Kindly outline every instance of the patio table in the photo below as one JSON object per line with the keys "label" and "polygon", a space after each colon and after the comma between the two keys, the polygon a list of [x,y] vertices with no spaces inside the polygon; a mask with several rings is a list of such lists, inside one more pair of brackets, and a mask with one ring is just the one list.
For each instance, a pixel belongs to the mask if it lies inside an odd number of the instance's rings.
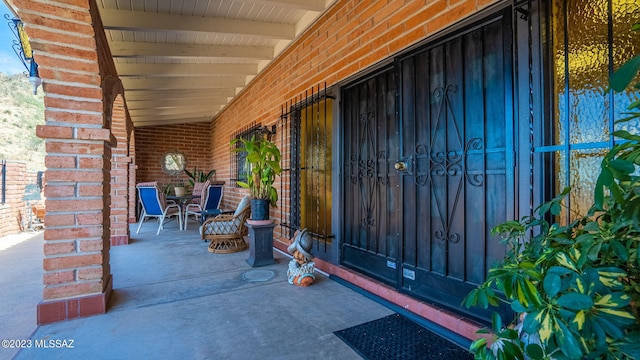
{"label": "patio table", "polygon": [[196,199],[200,198],[200,195],[185,195],[181,196],[169,195],[165,197],[167,198],[165,199],[170,200],[176,201],[176,202],[181,204],[185,204],[190,200]]}
{"label": "patio table", "polygon": [[170,195],[166,196],[167,201],[168,200],[172,200],[176,202],[176,203],[180,205],[182,211],[184,212],[186,206],[191,200],[200,198],[200,195],[185,195],[181,196]]}

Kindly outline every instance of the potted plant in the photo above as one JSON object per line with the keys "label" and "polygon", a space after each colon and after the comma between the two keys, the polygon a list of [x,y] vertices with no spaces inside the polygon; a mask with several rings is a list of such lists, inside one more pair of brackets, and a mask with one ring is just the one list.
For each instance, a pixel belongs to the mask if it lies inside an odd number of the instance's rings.
{"label": "potted plant", "polygon": [[200,170],[195,165],[193,172],[189,172],[189,171],[185,169],[184,172],[188,177],[190,186],[193,187],[195,183],[202,183],[206,181],[211,179],[215,174],[216,170],[210,170],[209,172],[205,173],[204,171]]}
{"label": "potted plant", "polygon": [[185,195],[185,187],[183,182],[181,181],[175,184],[174,183],[174,188],[175,196],[179,197]]}
{"label": "potted plant", "polygon": [[[252,198],[251,205],[252,213],[251,220],[269,220],[269,205],[276,207],[278,196],[276,188],[273,185],[277,176],[281,173],[280,161],[281,157],[280,151],[276,145],[268,139],[261,137],[257,138],[254,136],[250,139],[245,139],[241,138],[235,139],[231,142],[232,152],[246,152],[246,181],[237,181],[238,186],[249,189]],[[241,142],[239,146],[235,147],[237,142]]]}
{"label": "potted plant", "polygon": [[[566,189],[556,198],[538,207],[534,216],[508,222],[493,228],[493,233],[502,234],[508,247],[508,253],[504,260],[490,270],[486,282],[470,292],[463,303],[467,306],[480,306],[486,308],[504,301],[519,315],[511,325],[504,326],[499,315],[493,314],[492,335],[473,341],[470,349],[477,359],[640,359],[640,225],[640,136],[619,129],[612,134],[621,140],[603,158],[595,187],[593,204],[587,215],[577,217],[568,225],[552,224],[552,219],[561,212],[570,189]],[[620,68],[611,79],[611,88],[619,92],[630,83],[640,68],[640,56],[636,56]],[[627,116],[616,123],[640,119],[640,100],[629,105]],[[633,29],[640,30],[640,24],[636,24]]]}

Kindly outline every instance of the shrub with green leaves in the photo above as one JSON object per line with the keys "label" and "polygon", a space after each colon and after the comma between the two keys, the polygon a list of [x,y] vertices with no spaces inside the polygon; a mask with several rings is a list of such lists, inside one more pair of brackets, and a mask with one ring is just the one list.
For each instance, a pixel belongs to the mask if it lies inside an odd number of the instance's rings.
{"label": "shrub with green leaves", "polygon": [[198,182],[202,183],[212,178],[215,174],[216,170],[211,170],[208,172],[204,172],[203,170],[199,170],[195,165],[193,172],[189,172],[189,171],[185,169],[184,172],[188,177],[190,186],[193,187],[196,182]]}
{"label": "shrub with green leaves", "polygon": [[[493,229],[493,234],[501,234],[508,250],[506,258],[490,270],[486,282],[469,293],[463,302],[467,307],[496,305],[500,302],[508,303],[521,321],[504,327],[500,316],[494,313],[491,336],[473,341],[470,350],[480,359],[640,359],[640,260],[638,253],[640,236],[640,136],[624,131],[616,131],[613,135],[621,139],[603,158],[594,194],[594,203],[588,214],[578,217],[568,225],[564,226],[548,221],[561,213],[564,206],[563,201],[570,192],[569,187],[555,198],[537,208],[534,215],[502,224]],[[634,79],[640,69],[640,54],[623,65],[611,79],[611,88],[620,92]],[[628,106],[627,117],[616,122],[640,121],[640,100]],[[640,24],[636,24],[633,30],[640,30]]]}
{"label": "shrub with green leaves", "polygon": [[[231,141],[232,152],[246,152],[246,162],[247,176],[246,181],[237,181],[238,186],[248,189],[253,199],[258,199],[269,200],[271,207],[276,207],[278,197],[277,190],[273,185],[277,176],[282,172],[280,164],[281,154],[276,144],[265,138],[252,136],[251,139],[238,138]],[[238,147],[234,147],[238,142],[240,143]]]}

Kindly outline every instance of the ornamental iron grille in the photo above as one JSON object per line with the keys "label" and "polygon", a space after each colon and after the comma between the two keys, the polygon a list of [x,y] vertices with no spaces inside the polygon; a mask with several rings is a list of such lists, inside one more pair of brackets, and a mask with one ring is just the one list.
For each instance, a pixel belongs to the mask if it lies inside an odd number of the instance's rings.
{"label": "ornamental iron grille", "polygon": [[[491,315],[483,310],[467,309],[460,305],[467,293],[485,280],[490,265],[503,258],[505,250],[498,237],[491,234],[491,228],[513,217],[515,212],[515,186],[512,46],[510,9],[505,9],[464,29],[399,56],[394,62],[343,87],[341,95],[344,136],[342,211],[344,220],[340,263],[413,295],[487,321]],[[500,310],[504,314],[511,310],[506,307]]]}
{"label": "ornamental iron grille", "polygon": [[[248,172],[246,160],[247,154],[246,152],[236,152],[231,154],[231,173],[235,178],[231,179],[232,185],[238,186],[236,182],[239,181],[246,182]],[[240,139],[250,139],[255,136],[256,138],[263,135],[263,128],[255,122],[242,129],[232,135],[231,140]],[[235,145],[236,149],[243,145],[238,141]]]}
{"label": "ornamental iron grille", "polygon": [[315,256],[326,259],[331,256],[331,246],[334,238],[332,226],[332,173],[333,151],[332,147],[333,127],[333,112],[334,98],[327,92],[326,83],[323,87],[319,85],[282,105],[279,128],[289,129],[289,135],[279,137],[282,143],[280,147],[290,149],[290,151],[283,152],[283,164],[288,164],[289,168],[283,168],[282,185],[288,184],[291,191],[284,208],[290,208],[289,214],[281,213],[281,225],[288,229],[287,237],[292,237],[295,230],[307,228],[313,237]]}
{"label": "ornamental iron grille", "polygon": [[400,142],[396,108],[397,84],[396,72],[392,67],[388,67],[346,86],[342,90],[342,112],[344,127],[344,153],[342,160],[344,170],[342,211],[344,220],[344,233],[342,245],[342,264],[359,269],[386,282],[394,282],[396,278],[396,268],[400,255],[399,250],[401,226],[401,202],[398,172],[393,169],[394,163],[399,162]]}
{"label": "ornamental iron grille", "polygon": [[[459,125],[460,120],[456,118],[456,113],[453,109],[450,97],[458,91],[458,87],[455,83],[437,87],[432,92],[431,97],[436,105],[434,130],[430,140],[427,144],[417,143],[414,157],[415,157],[418,169],[424,171],[417,171],[415,178],[415,183],[420,186],[426,186],[430,188],[436,213],[440,223],[433,232],[435,238],[442,241],[450,241],[456,243],[460,241],[461,235],[451,230],[459,206],[465,183],[471,186],[482,187],[484,179],[484,172],[483,163],[475,163],[481,168],[473,170],[469,168],[468,159],[474,155],[482,155],[484,151],[482,138],[474,137],[465,141]],[[444,181],[453,180],[454,195],[453,206],[448,208],[448,203],[433,185],[435,177],[442,177]],[[445,148],[437,147],[448,139],[438,139],[437,136],[447,135],[447,128],[451,133],[450,138]]]}
{"label": "ornamental iron grille", "polygon": [[409,159],[415,164],[402,174],[402,272],[399,287],[420,296],[443,304],[482,319],[490,319],[490,314],[460,306],[462,300],[470,290],[483,281],[491,264],[503,258],[505,250],[498,236],[491,235],[491,228],[515,216],[515,173],[511,9],[506,9],[440,41],[436,41],[397,60],[400,79],[399,100],[402,144],[401,159]]}

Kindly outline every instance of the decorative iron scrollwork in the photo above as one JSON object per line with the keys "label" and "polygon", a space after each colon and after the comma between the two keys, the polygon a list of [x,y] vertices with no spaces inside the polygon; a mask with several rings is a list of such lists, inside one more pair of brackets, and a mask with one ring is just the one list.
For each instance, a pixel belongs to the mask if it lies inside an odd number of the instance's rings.
{"label": "decorative iron scrollwork", "polygon": [[[430,166],[429,171],[429,177],[456,177],[462,174],[466,174],[466,164],[464,160],[467,152],[463,150],[463,136],[458,126],[449,96],[457,91],[458,87],[454,84],[450,84],[444,87],[439,87],[433,90],[432,97],[438,102],[432,138],[430,140],[428,151],[424,151],[424,145],[419,146],[415,149],[428,153]],[[440,200],[434,188],[430,188],[435,199],[434,204],[439,216],[442,228],[434,231],[435,239],[457,243],[462,238],[459,234],[451,231],[451,226],[455,217],[462,188],[463,179],[459,179],[458,188],[451,213],[448,213],[447,201]],[[436,134],[442,134],[446,137],[453,134],[458,141],[458,146],[451,146],[453,149],[434,149],[435,139]],[[416,177],[416,182],[425,186],[429,182],[423,177]],[[443,126],[446,126],[447,131],[436,131]],[[445,137],[445,144],[450,145]]]}
{"label": "decorative iron scrollwork", "polygon": [[465,149],[465,176],[468,183],[473,186],[479,187],[483,185],[484,175],[481,171],[480,173],[470,171],[467,162],[466,164],[467,155],[469,152],[469,150],[483,150],[484,144],[482,138],[471,138],[467,143]]}
{"label": "decorative iron scrollwork", "polygon": [[358,183],[358,179],[359,173],[357,170],[358,166],[357,167],[358,161],[356,155],[352,154],[350,157],[350,165],[351,169],[350,174],[350,180],[351,184],[355,184],[354,185]]}
{"label": "decorative iron scrollwork", "polygon": [[459,242],[461,238],[459,234],[454,232],[450,234],[450,229],[448,226],[446,229],[442,230],[436,230],[434,233],[435,238],[441,241],[445,241],[445,240],[453,243],[457,243]]}
{"label": "decorative iron scrollwork", "polygon": [[378,170],[379,169],[378,162],[386,158],[386,153],[383,151],[377,151],[374,137],[372,125],[375,124],[376,112],[368,111],[365,113],[361,113],[358,118],[360,122],[361,130],[357,145],[358,153],[351,156],[351,160],[352,164],[357,164],[357,175],[355,180],[353,174],[351,177],[351,182],[358,185],[360,194],[360,222],[362,227],[369,228],[375,226],[376,222],[375,216],[376,202],[376,195],[378,190],[379,184],[386,185],[386,174],[382,177]]}
{"label": "decorative iron scrollwork", "polygon": [[361,218],[361,226],[367,228],[371,228],[375,226],[375,219],[367,215],[363,215]]}

